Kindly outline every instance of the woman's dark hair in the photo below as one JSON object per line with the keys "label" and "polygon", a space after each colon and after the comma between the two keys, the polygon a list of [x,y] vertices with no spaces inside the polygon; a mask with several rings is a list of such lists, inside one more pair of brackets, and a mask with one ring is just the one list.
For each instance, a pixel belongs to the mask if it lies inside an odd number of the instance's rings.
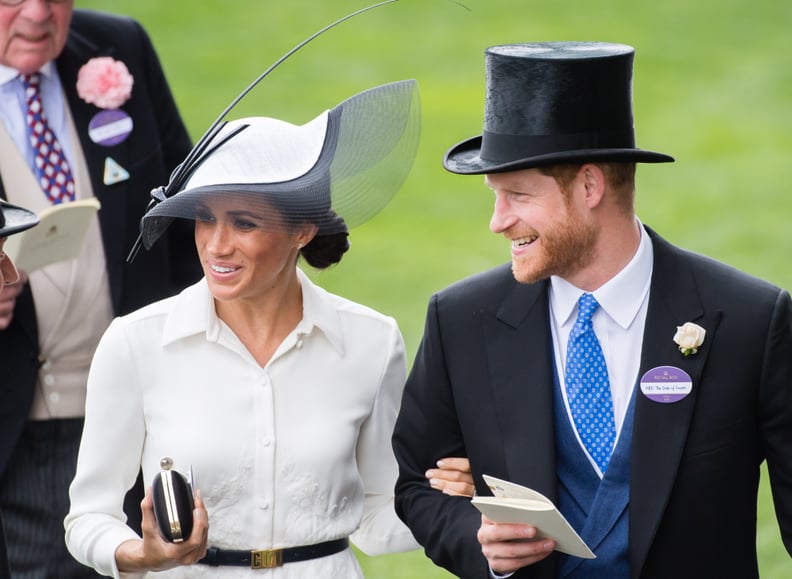
{"label": "woman's dark hair", "polygon": [[349,233],[345,221],[330,209],[331,215],[323,221],[313,239],[301,249],[300,253],[307,263],[317,269],[325,269],[339,262],[350,246],[348,238]]}
{"label": "woman's dark hair", "polygon": [[318,229],[313,239],[300,250],[300,254],[309,265],[317,269],[325,269],[339,262],[350,246],[348,239],[349,232],[346,222],[330,206],[330,184],[329,171],[319,173],[316,180],[298,189],[289,189],[285,186],[282,194],[274,193],[270,184],[266,193],[266,201],[286,219],[290,228],[297,229],[303,224],[314,224]]}

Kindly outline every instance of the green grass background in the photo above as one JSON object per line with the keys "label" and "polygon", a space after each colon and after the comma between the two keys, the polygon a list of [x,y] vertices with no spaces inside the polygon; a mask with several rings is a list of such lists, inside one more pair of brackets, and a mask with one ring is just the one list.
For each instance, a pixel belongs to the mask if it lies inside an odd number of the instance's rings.
{"label": "green grass background", "polygon": [[[397,198],[373,221],[352,231],[352,250],[337,268],[314,276],[324,287],[397,317],[412,358],[421,335],[426,303],[431,293],[462,277],[510,259],[507,244],[487,230],[492,198],[479,177],[456,176],[443,171],[440,158],[451,145],[481,131],[484,83],[483,50],[493,44],[545,40],[605,40],[635,45],[634,110],[638,146],[675,155],[675,164],[638,167],[638,215],[672,242],[717,258],[788,288],[792,287],[792,234],[788,223],[792,210],[792,68],[789,55],[792,51],[792,3],[787,0],[665,0],[658,2],[603,0],[594,3],[571,0],[462,0],[467,8],[446,0],[403,0],[352,19],[316,40],[276,70],[229,116],[273,115],[299,124],[364,88],[404,78],[417,78],[422,89],[423,136],[414,170]],[[137,16],[153,38],[190,131],[196,140],[234,97],[264,69],[306,37],[336,19],[366,5],[365,0],[77,0],[75,5]],[[762,578],[779,579],[792,577],[792,563],[781,545],[765,480],[761,488],[758,543]],[[361,559],[368,577],[385,579],[450,577],[417,552]]]}

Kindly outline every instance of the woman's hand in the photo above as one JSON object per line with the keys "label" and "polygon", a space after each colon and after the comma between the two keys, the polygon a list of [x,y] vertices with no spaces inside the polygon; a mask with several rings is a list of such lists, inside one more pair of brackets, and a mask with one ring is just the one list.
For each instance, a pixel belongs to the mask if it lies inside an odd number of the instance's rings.
{"label": "woman's hand", "polygon": [[144,498],[141,502],[142,518],[142,539],[126,541],[119,546],[115,554],[116,562],[120,572],[160,571],[183,565],[192,565],[206,556],[208,536],[208,516],[199,491],[194,491],[193,529],[188,539],[180,543],[171,543],[163,539],[159,531],[154,513],[151,487],[148,487]]}
{"label": "woman's hand", "polygon": [[437,468],[430,469],[426,471],[425,475],[429,482],[431,487],[453,496],[458,496],[473,497],[475,490],[474,482],[468,458],[444,458],[437,461]]}

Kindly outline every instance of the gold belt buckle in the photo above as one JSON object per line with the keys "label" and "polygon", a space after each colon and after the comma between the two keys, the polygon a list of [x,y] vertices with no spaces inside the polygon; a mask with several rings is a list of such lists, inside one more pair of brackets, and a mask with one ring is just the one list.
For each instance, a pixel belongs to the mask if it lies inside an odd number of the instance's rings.
{"label": "gold belt buckle", "polygon": [[251,550],[251,569],[265,569],[279,567],[283,565],[283,553],[282,549],[274,549],[270,550]]}

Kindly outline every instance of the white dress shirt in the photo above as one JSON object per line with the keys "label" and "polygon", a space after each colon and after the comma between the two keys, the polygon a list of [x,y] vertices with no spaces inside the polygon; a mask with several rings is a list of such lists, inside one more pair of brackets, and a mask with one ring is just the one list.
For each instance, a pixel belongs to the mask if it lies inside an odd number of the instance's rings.
{"label": "white dress shirt", "polygon": [[[172,297],[115,320],[99,344],[89,376],[85,428],[75,477],[70,490],[71,510],[65,521],[67,546],[74,556],[101,573],[120,577],[113,554],[121,542],[137,536],[123,524],[122,500],[127,487],[133,483],[140,463],[147,485],[154,479],[161,457],[172,457],[175,469],[186,474],[191,466],[209,514],[209,545],[229,549],[263,549],[308,545],[351,535],[355,545],[370,555],[418,548],[409,530],[398,520],[393,507],[393,491],[398,469],[389,442],[405,381],[406,365],[403,340],[395,320],[318,288],[299,270],[303,294],[303,318],[262,368],[228,327],[217,317],[205,279]],[[269,577],[363,577],[352,549],[335,555],[286,565],[265,574]],[[155,574],[170,577],[258,577],[262,572],[239,567],[212,567],[197,565]]]}
{"label": "white dress shirt", "polygon": [[[592,324],[603,351],[609,376],[617,435],[616,444],[638,376],[653,264],[653,253],[651,240],[643,226],[636,219],[641,235],[639,246],[634,257],[618,274],[592,293],[600,306],[594,314]],[[565,363],[568,338],[577,316],[577,302],[584,291],[560,277],[551,276],[549,298],[551,328],[554,344],[555,362],[564,402],[570,422],[574,425],[565,386]],[[573,427],[578,442],[598,475],[603,476],[598,466],[588,453],[576,431]],[[514,573],[500,575],[489,569],[492,579],[505,579]]]}
{"label": "white dress shirt", "polygon": [[[600,306],[595,312],[592,320],[594,329],[603,351],[609,376],[617,434],[616,445],[627,409],[638,378],[653,265],[652,243],[645,229],[638,223],[641,234],[640,244],[633,258],[618,274],[592,293]],[[565,386],[565,363],[568,338],[577,316],[577,301],[584,292],[562,278],[553,276],[551,280],[549,298],[557,375],[560,381],[565,406],[571,422],[571,414]],[[589,455],[592,466],[602,476],[597,465]],[[576,432],[581,448],[586,449]]]}
{"label": "white dress shirt", "polygon": [[[18,150],[22,153],[29,167],[34,170],[34,152],[30,144],[25,114],[26,106],[25,91],[17,70],[0,64],[0,92],[4,105],[0,107],[0,118],[17,145]],[[55,134],[62,147],[68,162],[74,167],[74,158],[68,125],[66,105],[56,68],[53,62],[48,62],[40,69],[41,79],[39,90],[43,109],[46,113],[48,124]]]}

